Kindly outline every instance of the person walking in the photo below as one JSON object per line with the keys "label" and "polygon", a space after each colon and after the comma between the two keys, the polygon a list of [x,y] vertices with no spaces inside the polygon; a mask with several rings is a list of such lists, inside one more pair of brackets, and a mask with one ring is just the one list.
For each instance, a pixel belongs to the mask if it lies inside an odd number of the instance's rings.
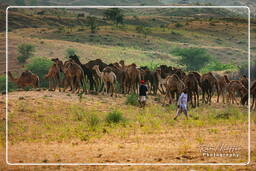
{"label": "person walking", "polygon": [[140,107],[144,108],[146,104],[146,98],[148,89],[146,85],[145,84],[144,80],[141,80],[140,83],[141,83],[139,89],[139,97],[138,102],[139,100]]}
{"label": "person walking", "polygon": [[180,114],[182,112],[184,113],[187,119],[188,119],[187,104],[188,100],[187,89],[183,89],[183,90],[178,100],[178,104],[177,102],[178,107],[176,115],[174,118],[175,121]]}

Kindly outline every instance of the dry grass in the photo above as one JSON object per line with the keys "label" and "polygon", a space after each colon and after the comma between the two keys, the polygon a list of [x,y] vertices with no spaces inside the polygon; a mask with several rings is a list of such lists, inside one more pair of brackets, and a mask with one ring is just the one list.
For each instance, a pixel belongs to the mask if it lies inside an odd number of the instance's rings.
{"label": "dry grass", "polygon": [[[232,106],[225,107],[223,104],[214,104],[212,108],[204,104],[199,108],[190,110],[190,113],[193,117],[187,121],[182,115],[177,122],[172,120],[175,114],[175,109],[173,106],[169,107],[163,107],[150,98],[149,104],[144,110],[130,105],[125,105],[125,97],[120,97],[112,98],[105,96],[100,96],[86,95],[80,103],[78,96],[72,94],[69,96],[65,93],[43,91],[39,92],[31,92],[13,92],[9,94],[10,101],[9,108],[9,144],[10,148],[9,153],[10,162],[44,162],[48,163],[55,162],[148,162],[156,163],[163,162],[174,162],[178,163],[187,162],[245,162],[247,158],[247,121],[246,110],[240,107]],[[241,146],[241,158],[205,158],[199,151],[199,146],[203,144],[219,144],[222,143]],[[121,112],[127,120],[125,123],[115,124],[108,124],[105,120],[106,115],[113,110],[117,110]],[[92,115],[97,116],[99,122],[91,128],[87,117]],[[231,116],[229,119],[216,119],[217,115],[230,112]]]}

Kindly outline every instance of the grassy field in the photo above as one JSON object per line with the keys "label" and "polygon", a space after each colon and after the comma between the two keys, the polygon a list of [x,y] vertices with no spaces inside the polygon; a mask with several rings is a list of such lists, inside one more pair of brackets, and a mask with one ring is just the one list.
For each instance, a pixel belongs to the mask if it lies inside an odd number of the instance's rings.
{"label": "grassy field", "polygon": [[[9,93],[9,154],[10,162],[37,162],[41,163],[64,162],[133,162],[166,163],[171,162],[176,163],[189,162],[187,163],[200,162],[247,162],[247,142],[248,118],[246,109],[238,106],[218,104],[214,103],[212,106],[202,105],[198,108],[189,110],[191,117],[186,121],[183,115],[176,121],[173,120],[176,107],[172,105],[167,107],[163,107],[160,102],[162,98],[150,97],[148,106],[144,109],[125,104],[126,97],[120,95],[114,98],[98,95],[87,95],[80,99],[73,94],[43,91],[31,91],[27,92],[22,91]],[[216,145],[223,144],[241,146],[240,157],[234,158],[203,157],[200,151],[200,145]],[[109,119],[109,114],[117,113],[117,119]],[[3,136],[4,128],[1,128],[1,135]],[[255,114],[253,118],[255,121]]]}

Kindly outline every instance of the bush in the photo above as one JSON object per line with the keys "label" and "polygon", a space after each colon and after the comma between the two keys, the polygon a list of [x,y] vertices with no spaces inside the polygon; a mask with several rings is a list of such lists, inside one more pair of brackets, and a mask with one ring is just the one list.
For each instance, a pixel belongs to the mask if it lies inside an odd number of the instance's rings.
{"label": "bush", "polygon": [[30,44],[22,44],[18,46],[18,50],[19,56],[17,58],[20,63],[25,63],[28,58],[32,57],[35,51],[35,46]]}
{"label": "bush", "polygon": [[223,71],[225,70],[228,71],[226,70],[230,71],[234,71],[238,69],[238,67],[232,64],[223,64],[218,61],[214,61],[210,63],[200,70],[200,71],[204,73],[212,71]]}
{"label": "bush", "polygon": [[66,48],[65,54],[65,58],[69,58],[68,57],[76,54],[77,52],[77,50],[72,48],[68,48],[67,50]]}
{"label": "bush", "polygon": [[51,66],[53,62],[51,60],[44,57],[34,57],[36,58],[32,58],[27,65],[25,65],[26,70],[30,70],[31,71],[39,76],[40,87],[48,87],[48,79],[47,81],[44,77],[48,72],[48,71]]}
{"label": "bush", "polygon": [[178,23],[176,23],[175,26],[177,28],[179,28],[183,26],[182,24]]}
{"label": "bush", "polygon": [[109,113],[106,117],[106,122],[110,124],[113,123],[118,123],[126,121],[125,120],[125,119],[122,114],[121,112],[117,111],[113,111]]}
{"label": "bush", "polygon": [[179,62],[181,65],[185,65],[187,70],[199,71],[201,69],[205,66],[211,61],[213,60],[211,56],[208,53],[206,49],[200,48],[175,48],[172,52],[174,55],[181,56]]}
{"label": "bush", "polygon": [[138,104],[138,95],[134,93],[129,95],[128,95],[126,100],[126,104],[131,105],[137,106]]}
{"label": "bush", "polygon": [[[0,76],[0,90],[1,92],[5,92],[6,90],[6,76],[4,75],[2,76]],[[17,89],[17,85],[14,83],[9,81],[8,84],[8,91],[11,91]]]}

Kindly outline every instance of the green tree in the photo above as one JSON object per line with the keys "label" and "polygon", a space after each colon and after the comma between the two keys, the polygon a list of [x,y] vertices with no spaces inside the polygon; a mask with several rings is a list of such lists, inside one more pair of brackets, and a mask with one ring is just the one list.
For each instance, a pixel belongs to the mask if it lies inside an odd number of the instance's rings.
{"label": "green tree", "polygon": [[30,44],[22,44],[18,46],[18,50],[19,56],[17,58],[20,63],[25,63],[27,59],[33,56],[35,51],[35,46]]}
{"label": "green tree", "polygon": [[96,18],[97,17],[91,16],[87,16],[86,19],[88,23],[89,28],[90,26],[91,33],[95,33],[97,29]]}
{"label": "green tree", "polygon": [[178,64],[185,65],[187,70],[189,70],[198,71],[209,63],[212,59],[212,58],[208,53],[206,49],[200,48],[177,48],[172,51],[172,52],[174,55],[179,56],[181,57]]}
{"label": "green tree", "polygon": [[44,77],[48,72],[48,71],[51,66],[53,62],[49,59],[44,57],[34,57],[33,59],[32,57],[28,64],[25,65],[26,70],[30,70],[31,71],[39,76],[40,87],[46,87],[48,86],[48,82]]}
{"label": "green tree", "polygon": [[124,18],[123,11],[121,9],[117,8],[109,8],[111,9],[107,9],[104,13],[104,17],[109,20],[113,21],[113,23],[117,26],[119,25],[117,24],[122,24],[123,22],[123,16]]}

